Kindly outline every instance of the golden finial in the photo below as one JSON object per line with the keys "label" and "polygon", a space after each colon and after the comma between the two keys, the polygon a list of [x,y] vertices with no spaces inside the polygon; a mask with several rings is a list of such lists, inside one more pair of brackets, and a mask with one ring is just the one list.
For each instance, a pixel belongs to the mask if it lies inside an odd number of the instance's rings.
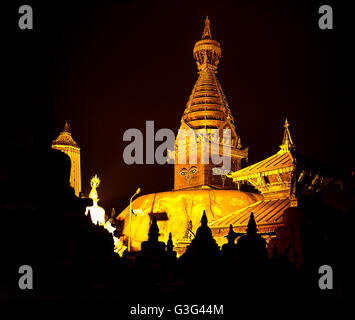
{"label": "golden finial", "polygon": [[221,50],[220,45],[218,41],[212,39],[210,27],[210,21],[207,15],[205,20],[205,24],[202,35],[202,39],[196,42],[195,46],[193,50],[193,55],[196,60],[197,66],[199,71],[208,70],[213,72],[217,72],[217,68],[219,61],[221,57]]}
{"label": "golden finial", "polygon": [[63,132],[67,132],[70,133],[70,124],[66,121],[65,120],[65,125],[63,129]]}
{"label": "golden finial", "polygon": [[209,16],[206,16],[205,23],[205,25],[202,36],[202,39],[212,39],[212,37],[210,27],[210,21],[208,17]]}
{"label": "golden finial", "polygon": [[286,119],[284,125],[284,131],[282,145],[280,146],[281,150],[278,152],[289,152],[289,151],[294,149],[295,147],[293,143],[289,129],[289,124],[287,118]]}

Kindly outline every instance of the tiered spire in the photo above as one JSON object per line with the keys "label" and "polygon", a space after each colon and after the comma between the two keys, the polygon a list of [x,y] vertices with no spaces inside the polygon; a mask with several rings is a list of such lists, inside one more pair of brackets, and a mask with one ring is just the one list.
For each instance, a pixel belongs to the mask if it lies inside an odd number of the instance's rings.
{"label": "tiered spire", "polygon": [[293,143],[290,133],[289,128],[289,124],[286,117],[284,127],[284,131],[282,144],[280,147],[281,150],[279,151],[280,153],[289,152],[295,149],[295,145]]}
{"label": "tiered spire", "polygon": [[64,127],[62,131],[57,138],[58,139],[53,140],[52,145],[53,146],[57,145],[61,146],[62,145],[67,146],[78,147],[77,143],[76,143],[72,137],[70,130],[70,125],[66,120]]}
{"label": "tiered spire", "polygon": [[65,125],[62,132],[72,133],[70,131],[70,124],[66,121],[65,120]]}
{"label": "tiered spire", "polygon": [[[219,42],[212,39],[210,24],[210,20],[206,17],[202,34],[202,39],[196,42],[193,51],[193,56],[196,61],[199,75],[186,105],[185,110],[181,119],[179,134],[176,140],[175,149],[175,159],[180,151],[185,153],[187,159],[191,160],[189,152],[191,145],[187,146],[188,143],[184,133],[192,131],[196,133],[196,140],[197,145],[196,150],[203,147],[201,141],[207,141],[217,147],[212,149],[210,155],[212,158],[212,153],[221,156],[225,146],[231,147],[231,151],[230,155],[231,161],[232,171],[240,169],[242,165],[242,160],[248,158],[248,149],[242,149],[241,139],[236,132],[233,118],[226,98],[219,82],[216,76],[218,64],[221,57],[221,48]],[[174,190],[197,187],[234,188],[233,183],[224,179],[222,175],[217,178],[209,164],[203,163],[202,158],[198,154],[197,165],[198,172],[192,177],[186,174],[187,169],[186,164],[175,163]]]}
{"label": "tiered spire", "polygon": [[[206,128],[212,128],[221,129],[226,127],[232,129],[232,136],[235,135],[235,129],[233,123],[233,118],[230,111],[229,106],[220,84],[215,75],[221,54],[221,50],[219,42],[212,39],[210,24],[210,20],[206,16],[205,24],[201,40],[197,41],[193,50],[193,55],[196,60],[199,76],[197,81],[189,98],[182,120],[187,126],[195,129]],[[237,143],[237,138],[233,137],[234,142]]]}

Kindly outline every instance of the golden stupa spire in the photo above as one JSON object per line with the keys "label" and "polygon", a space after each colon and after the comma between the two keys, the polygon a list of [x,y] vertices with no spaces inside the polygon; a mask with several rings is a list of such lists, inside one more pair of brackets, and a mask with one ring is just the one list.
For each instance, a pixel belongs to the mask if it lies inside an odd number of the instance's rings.
{"label": "golden stupa spire", "polygon": [[210,20],[206,16],[204,29],[202,35],[202,39],[196,42],[195,46],[193,50],[193,55],[196,61],[199,72],[208,70],[216,72],[219,61],[221,57],[221,50],[220,45],[218,41],[212,39],[210,27]]}
{"label": "golden stupa spire", "polygon": [[[218,41],[212,40],[210,28],[210,20],[206,16],[204,28],[201,40],[197,41],[193,50],[193,55],[196,60],[199,75],[188,101],[182,120],[188,127],[196,129],[205,128],[205,129],[212,128],[221,129],[226,127],[228,121],[227,127],[233,130],[232,135],[235,135],[235,129],[233,123],[233,118],[230,111],[229,106],[221,86],[216,77],[217,66],[221,57],[221,49]],[[234,146],[237,142],[237,137],[233,137]]]}
{"label": "golden stupa spire", "polygon": [[66,132],[70,133],[70,124],[66,121],[65,120],[65,124],[62,132]]}
{"label": "golden stupa spire", "polygon": [[[181,131],[193,129],[198,133],[197,143],[201,143],[201,138],[205,136],[212,145],[219,146],[218,152],[225,146],[231,146],[232,154],[232,172],[241,168],[241,161],[248,157],[248,149],[242,149],[239,137],[236,132],[233,118],[226,97],[218,80],[216,74],[219,61],[221,57],[221,48],[219,42],[212,39],[210,27],[210,20],[206,16],[202,35],[202,39],[196,42],[193,51],[193,56],[196,61],[198,70],[198,78],[194,86],[187,103],[181,121],[180,127]],[[225,188],[229,185],[227,180],[226,185],[224,178],[216,179],[210,167],[205,166],[202,160],[198,160],[197,166],[193,168],[180,163],[175,162],[175,175],[174,190],[186,188],[211,186],[219,188]],[[179,134],[176,141],[175,150],[175,158],[179,151],[185,153],[186,159],[190,156],[185,139]],[[223,139],[224,130],[230,130],[230,137],[227,139]]]}
{"label": "golden stupa spire", "polygon": [[207,15],[205,21],[205,25],[202,35],[202,39],[201,37],[202,41],[204,39],[212,39],[212,37],[210,27],[210,21]]}
{"label": "golden stupa spire", "polygon": [[289,129],[289,124],[287,118],[286,119],[284,125],[284,131],[282,144],[280,147],[281,150],[279,151],[280,153],[287,152],[294,150],[295,146],[293,143]]}

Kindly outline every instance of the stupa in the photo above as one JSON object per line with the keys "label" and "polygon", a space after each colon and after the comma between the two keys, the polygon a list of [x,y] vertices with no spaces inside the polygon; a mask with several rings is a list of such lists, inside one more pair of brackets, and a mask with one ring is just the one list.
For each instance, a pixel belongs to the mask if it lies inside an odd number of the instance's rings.
{"label": "stupa", "polygon": [[[248,148],[243,148],[226,98],[216,75],[221,53],[220,43],[212,38],[209,20],[207,16],[201,39],[194,45],[193,54],[197,64],[198,77],[188,101],[181,120],[180,129],[191,130],[197,133],[195,137],[188,137],[188,139],[195,139],[191,149],[191,140],[184,140],[177,136],[175,147],[175,158],[183,149],[186,154],[186,163],[175,161],[174,168],[174,190],[140,196],[132,204],[132,210],[141,209],[146,214],[139,216],[132,214],[129,206],[117,216],[117,221],[120,226],[122,244],[127,242],[129,236],[131,240],[131,251],[138,251],[142,242],[147,240],[147,235],[151,221],[155,216],[160,230],[160,241],[167,242],[171,232],[176,251],[181,254],[190,242],[200,224],[201,214],[205,211],[209,223],[217,220],[232,212],[239,210],[263,199],[261,194],[238,191],[238,183],[234,183],[232,179],[227,177],[227,171],[220,174],[214,174],[213,170],[222,166],[216,165],[210,159],[215,155],[222,156],[224,146],[230,147],[230,169],[235,172],[242,168],[243,164],[248,158]],[[203,142],[198,132],[204,132],[210,146],[209,161],[203,160],[201,152]],[[198,160],[193,164],[189,164],[189,157],[194,150]],[[224,130],[229,130],[230,134],[229,139],[225,139]],[[131,214],[131,227],[129,218]]]}
{"label": "stupa", "polygon": [[[138,198],[116,218],[122,246],[130,238],[132,251],[138,251],[142,241],[146,241],[150,224],[155,216],[160,232],[159,240],[167,243],[170,232],[175,245],[174,249],[180,256],[194,237],[199,226],[201,214],[205,211],[206,217],[213,236],[219,247],[227,243],[227,234],[232,231],[239,235],[247,233],[249,218],[252,212],[260,234],[268,244],[281,228],[293,228],[286,225],[287,212],[298,206],[299,198],[303,196],[315,195],[333,180],[331,172],[319,164],[297,152],[289,128],[289,121],[285,121],[282,143],[278,151],[271,156],[247,167],[243,167],[244,162],[248,160],[248,148],[243,148],[227,100],[217,79],[216,75],[221,53],[220,43],[212,38],[209,20],[207,16],[201,39],[194,46],[193,53],[198,69],[198,77],[188,101],[181,120],[180,129],[193,132],[196,134],[181,136],[180,130],[177,136],[174,153],[175,160],[174,169],[174,190],[144,195]],[[202,151],[206,146],[207,139],[209,160],[215,156],[225,156],[224,147],[230,147],[227,156],[230,166],[227,170],[223,165],[217,165],[212,161],[207,161]],[[131,210],[144,210],[144,215],[130,214]],[[187,162],[181,162],[179,157],[182,153]],[[231,134],[226,138],[223,134],[225,129]],[[254,192],[245,192],[241,190],[250,190],[252,185]],[[194,158],[195,163],[191,164],[190,157]]]}

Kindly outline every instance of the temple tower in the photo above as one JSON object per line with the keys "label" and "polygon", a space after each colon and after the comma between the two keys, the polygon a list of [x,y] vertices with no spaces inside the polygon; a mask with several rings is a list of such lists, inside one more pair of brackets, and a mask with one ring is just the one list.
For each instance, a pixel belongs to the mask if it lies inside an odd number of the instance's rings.
{"label": "temple tower", "polygon": [[53,140],[52,144],[52,148],[59,150],[65,153],[69,156],[71,161],[70,184],[75,190],[75,195],[78,196],[81,191],[81,177],[80,154],[80,149],[77,144],[72,138],[70,130],[70,126],[66,120],[64,128],[57,138],[57,139]]}
{"label": "temple tower", "polygon": [[[213,155],[223,157],[223,146],[230,145],[230,152],[229,156],[231,170],[235,171],[240,169],[242,165],[242,160],[248,158],[248,149],[242,149],[241,140],[236,132],[233,118],[227,101],[220,84],[216,77],[218,63],[221,57],[220,43],[212,39],[209,20],[206,16],[204,29],[202,35],[202,39],[195,44],[193,55],[196,61],[199,75],[188,101],[181,120],[180,129],[176,140],[175,149],[174,189],[205,188],[228,189],[236,188],[232,180],[226,178],[226,174],[223,170],[222,165],[214,164],[212,160]],[[208,141],[208,159],[202,158],[201,150],[205,148]],[[220,168],[223,174],[213,174],[213,170]],[[185,162],[178,158],[179,153],[185,155]],[[225,129],[229,129],[230,137],[224,135]],[[191,162],[192,152],[195,158]]]}
{"label": "temple tower", "polygon": [[282,145],[280,145],[280,149],[279,153],[283,153],[293,151],[295,150],[295,146],[292,140],[291,135],[289,129],[289,124],[287,118],[285,121],[284,127],[284,131]]}

